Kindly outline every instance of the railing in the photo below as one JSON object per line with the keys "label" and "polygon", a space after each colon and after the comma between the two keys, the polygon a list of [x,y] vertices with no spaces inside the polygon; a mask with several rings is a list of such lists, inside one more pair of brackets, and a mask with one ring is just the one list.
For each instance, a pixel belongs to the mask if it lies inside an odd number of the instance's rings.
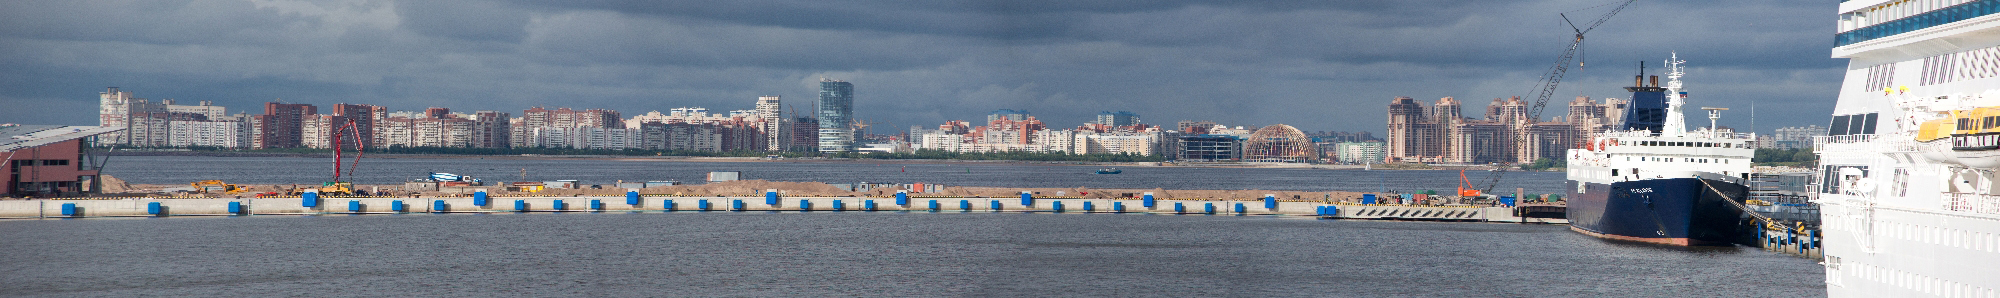
{"label": "railing", "polygon": [[1875,134],[1857,134],[1853,135],[1823,136],[1817,136],[1813,137],[1813,148],[1815,152],[1832,150],[1837,151],[1854,151],[1869,150],[1874,149],[1857,146],[1852,146],[1848,144],[1863,144],[1875,141],[1877,138]]}
{"label": "railing", "polygon": [[1946,201],[1944,203],[1944,210],[1990,214],[2000,214],[2000,196],[1979,194],[1957,193],[1947,193]]}
{"label": "railing", "polygon": [[1975,18],[2000,12],[2000,0],[1978,0],[1902,18],[1836,34],[1836,47],[1849,45],[1861,42],[1919,30],[1963,20]]}

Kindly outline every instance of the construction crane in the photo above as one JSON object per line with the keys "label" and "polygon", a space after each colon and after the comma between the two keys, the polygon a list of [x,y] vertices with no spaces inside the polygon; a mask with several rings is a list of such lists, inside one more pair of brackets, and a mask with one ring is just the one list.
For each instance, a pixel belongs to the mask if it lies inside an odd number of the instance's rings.
{"label": "construction crane", "polygon": [[[361,139],[358,126],[353,119],[347,119],[345,124],[337,126],[329,134],[333,156],[333,172],[332,181],[323,184],[318,190],[324,195],[351,195],[355,193],[351,182],[340,181],[343,175],[351,177],[354,169],[358,167],[358,163],[364,154],[363,149],[365,145]],[[343,169],[343,136],[351,138],[355,153],[353,161],[345,164],[345,169]]]}
{"label": "construction crane", "polygon": [[[1527,110],[1528,116],[1521,121],[1531,124],[1538,119],[1541,112],[1549,101],[1569,68],[1568,65],[1581,50],[1585,39],[1585,34],[1591,31],[1636,1],[1637,0],[1625,0],[1610,10],[1584,26],[1580,27],[1567,18],[1566,14],[1558,14],[1573,30],[1574,39],[1537,83],[1539,90],[1538,95],[1531,108]],[[1494,171],[1485,187],[1481,192],[1490,194],[1500,181],[1508,170],[1507,167],[1497,167]],[[1526,144],[1534,140],[1527,133],[1516,133],[1515,146],[1515,154],[1525,153],[1518,148],[1530,148]],[[1539,152],[1524,152],[1530,156],[1537,156]],[[1580,61],[1579,68],[1583,65]]]}

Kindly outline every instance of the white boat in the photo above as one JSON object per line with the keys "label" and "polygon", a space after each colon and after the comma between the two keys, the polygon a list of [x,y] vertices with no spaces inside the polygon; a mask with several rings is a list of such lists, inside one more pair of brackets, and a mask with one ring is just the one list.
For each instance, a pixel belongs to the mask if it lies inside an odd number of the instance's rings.
{"label": "white boat", "polygon": [[1830,297],[2000,297],[2000,151],[1995,150],[2000,137],[2000,0],[1846,0],[1838,4],[1836,43],[1831,57],[1848,59],[1849,64],[1839,92],[1828,136],[1815,138],[1813,147],[1820,158],[1819,176],[1814,186],[1821,209],[1825,279]]}

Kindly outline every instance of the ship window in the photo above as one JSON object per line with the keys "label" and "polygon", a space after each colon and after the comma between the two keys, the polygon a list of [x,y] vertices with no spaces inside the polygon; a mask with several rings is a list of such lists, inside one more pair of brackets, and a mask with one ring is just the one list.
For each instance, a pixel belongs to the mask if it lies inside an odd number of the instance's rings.
{"label": "ship window", "polygon": [[1611,171],[1611,175],[1614,176],[1618,176],[1619,174],[1619,169],[1612,169]]}
{"label": "ship window", "polygon": [[1832,136],[1844,135],[1848,134],[1847,132],[1850,116],[1846,115],[1841,115],[1837,116],[1834,116],[1830,123],[1828,134]]}
{"label": "ship window", "polygon": [[[1858,134],[1874,134],[1878,113],[1870,113],[1865,115],[1864,120],[1860,120],[1860,126],[1858,130]],[[1861,115],[1857,115],[1859,118]]]}

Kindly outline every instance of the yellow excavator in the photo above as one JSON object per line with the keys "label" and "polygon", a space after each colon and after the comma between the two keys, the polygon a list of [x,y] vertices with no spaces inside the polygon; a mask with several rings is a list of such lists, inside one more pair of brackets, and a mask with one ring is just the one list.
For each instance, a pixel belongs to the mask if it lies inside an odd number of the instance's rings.
{"label": "yellow excavator", "polygon": [[220,193],[233,194],[247,191],[248,187],[242,187],[232,184],[228,184],[221,180],[203,180],[190,183],[191,187],[199,191],[206,193]]}

